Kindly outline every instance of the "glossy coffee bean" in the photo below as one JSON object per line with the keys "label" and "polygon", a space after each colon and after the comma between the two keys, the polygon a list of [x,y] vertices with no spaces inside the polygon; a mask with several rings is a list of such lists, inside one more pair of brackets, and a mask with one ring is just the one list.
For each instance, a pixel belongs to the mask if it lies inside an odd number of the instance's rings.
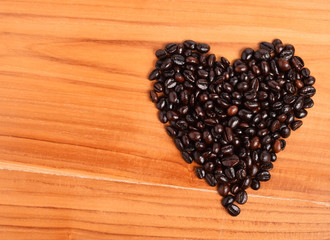
{"label": "glossy coffee bean", "polygon": [[228,204],[226,208],[228,212],[231,216],[238,216],[240,213],[240,208],[234,204]]}
{"label": "glossy coffee bean", "polygon": [[196,176],[200,179],[201,179],[205,178],[206,174],[205,170],[203,168],[199,167],[200,168],[196,168]]}
{"label": "glossy coffee bean", "polygon": [[216,186],[217,182],[217,181],[214,175],[210,173],[208,173],[207,175],[206,173],[205,179],[208,184],[213,187]]}
{"label": "glossy coffee bean", "polygon": [[235,199],[236,198],[232,195],[228,195],[226,196],[222,199],[221,204],[225,207],[229,205],[234,203]]}
{"label": "glossy coffee bean", "polygon": [[253,179],[251,183],[251,188],[254,190],[258,190],[260,187],[260,183],[257,179]]}
{"label": "glossy coffee bean", "polygon": [[245,204],[247,201],[247,197],[248,199],[246,191],[241,191],[239,192],[235,195],[235,201],[240,204]]}
{"label": "glossy coffee bean", "polygon": [[269,172],[265,170],[261,171],[256,175],[256,179],[260,181],[266,181],[270,180],[271,176]]}

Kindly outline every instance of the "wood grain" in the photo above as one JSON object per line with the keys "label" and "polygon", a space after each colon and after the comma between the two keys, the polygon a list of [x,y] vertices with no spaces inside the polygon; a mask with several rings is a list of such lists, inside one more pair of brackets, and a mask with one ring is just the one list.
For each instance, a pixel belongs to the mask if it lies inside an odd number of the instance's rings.
{"label": "wood grain", "polygon": [[[330,239],[330,201],[329,176],[330,92],[328,67],[330,63],[330,5],[328,1],[221,1],[94,1],[81,0],[61,1],[56,0],[35,1],[21,0],[15,1],[3,0],[0,5],[0,169],[0,239],[245,239]],[[279,154],[270,182],[265,183],[259,192],[249,191],[249,202],[242,207],[242,214],[236,218],[229,217],[219,205],[219,198],[213,189],[194,176],[193,167],[184,162],[157,117],[157,111],[148,98],[151,83],[146,79],[155,61],[154,51],[169,42],[192,39],[209,43],[216,56],[225,56],[231,60],[237,58],[244,46],[256,47],[259,41],[280,38],[285,42],[294,44],[298,55],[302,57],[316,79],[315,107],[310,110],[303,126],[288,139],[286,150]]]}

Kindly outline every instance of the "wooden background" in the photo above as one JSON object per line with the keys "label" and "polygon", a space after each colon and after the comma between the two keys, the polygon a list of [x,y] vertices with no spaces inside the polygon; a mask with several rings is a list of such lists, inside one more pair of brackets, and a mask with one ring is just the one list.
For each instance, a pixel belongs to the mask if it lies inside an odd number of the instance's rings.
{"label": "wooden background", "polygon": [[[330,97],[329,67],[330,63],[330,2],[326,0],[257,1],[207,1],[187,0],[181,1],[69,0],[0,0],[0,236],[0,240],[79,239],[85,240],[122,239],[275,239],[330,239],[330,191],[329,187],[330,153],[329,147]],[[194,176],[193,167],[184,162],[157,117],[157,111],[147,96],[152,84],[146,79],[155,61],[154,51],[167,43],[190,39],[210,43],[212,52],[232,60],[238,57],[244,46],[256,47],[259,41],[269,41],[279,37],[286,43],[292,43],[317,80],[316,87],[315,106],[304,121],[304,125],[288,139],[285,151],[279,154],[270,182],[264,183],[259,191],[249,190],[249,202],[242,207],[241,216],[234,218],[228,215],[220,205],[216,190]]]}

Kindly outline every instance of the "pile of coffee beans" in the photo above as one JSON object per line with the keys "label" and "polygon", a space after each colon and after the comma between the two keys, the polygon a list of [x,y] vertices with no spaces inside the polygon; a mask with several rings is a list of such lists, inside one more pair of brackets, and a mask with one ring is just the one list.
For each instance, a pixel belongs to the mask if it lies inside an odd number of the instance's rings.
{"label": "pile of coffee beans", "polygon": [[166,125],[166,131],[174,140],[174,144],[181,153],[184,160],[189,164],[193,162],[197,163],[196,172],[197,177],[205,180],[210,186],[215,187],[223,198],[221,203],[233,217],[240,213],[240,208],[234,203],[243,204],[247,202],[247,196],[246,189],[250,187],[254,190],[258,190],[261,182],[270,180],[271,176],[269,171],[273,169],[273,164],[277,159],[277,153],[284,149],[286,145],[285,139],[302,125],[301,119],[307,116],[307,109],[314,105],[312,98],[316,91],[313,85],[316,79],[311,76],[308,68],[304,68],[304,62],[299,56],[295,56],[295,47],[289,44],[284,45],[281,40],[276,39],[272,42],[261,42],[258,50],[247,48],[241,53],[241,58],[234,61],[232,65],[226,58],[222,57],[218,60],[214,54],[209,54],[210,45],[188,40],[178,44],[174,43],[167,44],[164,49],[157,50],[155,54],[158,59],[154,69],[149,76],[149,80],[155,80],[153,88],[150,92],[150,98],[159,110],[158,119]]}

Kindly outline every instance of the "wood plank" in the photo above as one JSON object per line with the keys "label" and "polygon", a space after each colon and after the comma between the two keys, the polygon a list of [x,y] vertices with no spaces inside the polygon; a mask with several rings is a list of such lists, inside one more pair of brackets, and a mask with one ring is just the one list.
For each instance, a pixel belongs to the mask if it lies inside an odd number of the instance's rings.
{"label": "wood plank", "polygon": [[249,204],[243,205],[243,211],[239,218],[234,218],[225,213],[218,207],[219,201],[215,192],[204,192],[187,189],[178,189],[152,185],[134,184],[109,180],[100,180],[15,171],[0,170],[0,239],[28,239],[24,236],[29,235],[31,239],[44,239],[49,233],[51,239],[178,239],[288,239],[326,239],[330,238],[329,227],[330,207],[313,203],[250,197]]}
{"label": "wood plank", "polygon": [[[302,1],[221,1],[140,1],[118,0],[93,2],[84,0],[58,1],[2,0],[0,11],[0,151],[0,190],[5,194],[0,194],[0,239],[67,239],[135,239],[176,238],[199,239],[266,239],[329,239],[329,234],[329,198],[330,120],[329,69],[330,33],[330,3],[322,0]],[[294,44],[298,55],[302,57],[316,79],[315,107],[310,110],[303,126],[289,138],[285,151],[279,154],[270,182],[263,184],[260,191],[249,190],[250,198],[239,218],[231,219],[219,205],[219,198],[209,186],[194,176],[194,166],[186,164],[158,121],[156,109],[149,100],[148,92],[152,86],[147,77],[155,61],[154,51],[169,42],[190,39],[210,43],[212,52],[234,61],[245,46],[256,47],[259,41],[280,38],[285,42]],[[167,187],[119,182],[117,180],[145,184],[166,185]],[[197,191],[167,186],[200,189]],[[127,194],[119,191],[126,188],[130,189]],[[115,225],[118,217],[121,225]],[[81,217],[92,221],[83,222]],[[29,171],[35,173],[23,173],[19,171]],[[296,221],[299,230],[294,229]],[[82,179],[69,175],[92,179]],[[101,196],[99,205],[97,195]]]}

